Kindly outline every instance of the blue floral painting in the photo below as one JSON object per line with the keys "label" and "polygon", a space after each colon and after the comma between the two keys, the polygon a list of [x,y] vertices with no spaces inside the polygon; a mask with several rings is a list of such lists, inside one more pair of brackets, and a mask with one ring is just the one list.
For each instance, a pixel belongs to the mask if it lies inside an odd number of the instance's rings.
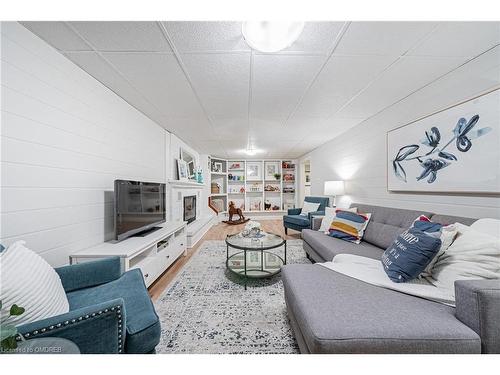
{"label": "blue floral painting", "polygon": [[[486,160],[485,155],[498,155],[498,152],[492,152],[491,147],[500,148],[498,131],[499,123],[499,110],[491,107],[486,108],[483,115],[479,99],[453,108],[449,114],[445,111],[416,122],[409,125],[407,130],[404,126],[389,134],[388,140],[389,184],[389,189],[396,190],[426,190],[425,186],[431,191],[460,191],[460,184],[466,186],[463,191],[496,191],[491,188],[480,186],[483,182],[492,186],[498,181],[498,172],[500,165],[500,160],[498,156]],[[488,106],[495,104],[495,100],[485,100]],[[459,107],[467,104],[461,117]],[[499,99],[498,91],[492,93]]]}

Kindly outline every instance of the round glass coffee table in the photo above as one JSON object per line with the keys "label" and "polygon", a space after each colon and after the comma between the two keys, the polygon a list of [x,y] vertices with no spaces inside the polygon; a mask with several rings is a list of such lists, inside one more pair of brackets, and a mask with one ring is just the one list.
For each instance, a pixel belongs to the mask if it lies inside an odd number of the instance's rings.
{"label": "round glass coffee table", "polygon": [[[287,252],[286,245],[286,240],[280,236],[272,233],[261,232],[261,237],[245,237],[240,233],[226,236],[226,242],[227,250],[226,267],[235,274],[244,278],[244,283],[245,291],[247,288],[247,280],[250,278],[266,278],[271,277],[279,273],[282,265],[286,264],[286,256]],[[277,251],[270,251],[283,247],[283,258],[275,252]],[[236,249],[238,251],[230,255],[230,248]]]}

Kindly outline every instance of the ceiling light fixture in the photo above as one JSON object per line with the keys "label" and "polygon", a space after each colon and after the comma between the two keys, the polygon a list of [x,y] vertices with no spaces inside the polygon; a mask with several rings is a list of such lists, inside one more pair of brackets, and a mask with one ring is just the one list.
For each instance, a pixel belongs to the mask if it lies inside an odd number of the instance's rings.
{"label": "ceiling light fixture", "polygon": [[243,23],[242,28],[242,32],[246,42],[252,48],[259,51],[269,53],[279,51],[288,47],[297,40],[302,31],[304,26],[304,22],[263,21],[248,21]]}
{"label": "ceiling light fixture", "polygon": [[246,154],[250,156],[252,156],[256,155],[258,151],[254,149],[250,148],[247,148],[245,151]]}

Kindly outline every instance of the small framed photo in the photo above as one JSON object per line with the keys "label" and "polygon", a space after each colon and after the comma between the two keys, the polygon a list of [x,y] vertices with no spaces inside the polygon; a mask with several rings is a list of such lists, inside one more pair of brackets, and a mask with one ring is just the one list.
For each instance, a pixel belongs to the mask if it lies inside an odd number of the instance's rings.
{"label": "small framed photo", "polygon": [[247,162],[246,172],[248,181],[255,181],[262,180],[262,162]]}
{"label": "small framed photo", "polygon": [[218,162],[214,162],[213,165],[212,171],[217,173],[221,173],[222,171],[222,163]]}
{"label": "small framed photo", "polygon": [[175,160],[177,160],[178,178],[181,181],[187,181],[188,179],[188,167],[186,162],[182,160],[178,159]]}
{"label": "small framed photo", "polygon": [[278,162],[266,161],[264,165],[265,165],[265,180],[272,180],[272,181],[276,180],[276,175],[280,174],[279,170],[280,166],[280,163]]}

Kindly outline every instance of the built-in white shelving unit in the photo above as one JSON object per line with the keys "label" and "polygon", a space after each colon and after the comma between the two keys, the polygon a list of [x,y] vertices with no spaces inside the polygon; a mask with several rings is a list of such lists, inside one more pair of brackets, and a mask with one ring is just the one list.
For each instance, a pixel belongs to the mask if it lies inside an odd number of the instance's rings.
{"label": "built-in white shelving unit", "polygon": [[211,200],[215,199],[217,203],[222,203],[225,207],[223,212],[227,211],[229,202],[233,201],[236,207],[248,213],[262,213],[266,212],[283,213],[289,208],[296,208],[297,200],[297,172],[295,160],[269,159],[229,159],[229,160],[211,157],[209,162],[211,171]]}

